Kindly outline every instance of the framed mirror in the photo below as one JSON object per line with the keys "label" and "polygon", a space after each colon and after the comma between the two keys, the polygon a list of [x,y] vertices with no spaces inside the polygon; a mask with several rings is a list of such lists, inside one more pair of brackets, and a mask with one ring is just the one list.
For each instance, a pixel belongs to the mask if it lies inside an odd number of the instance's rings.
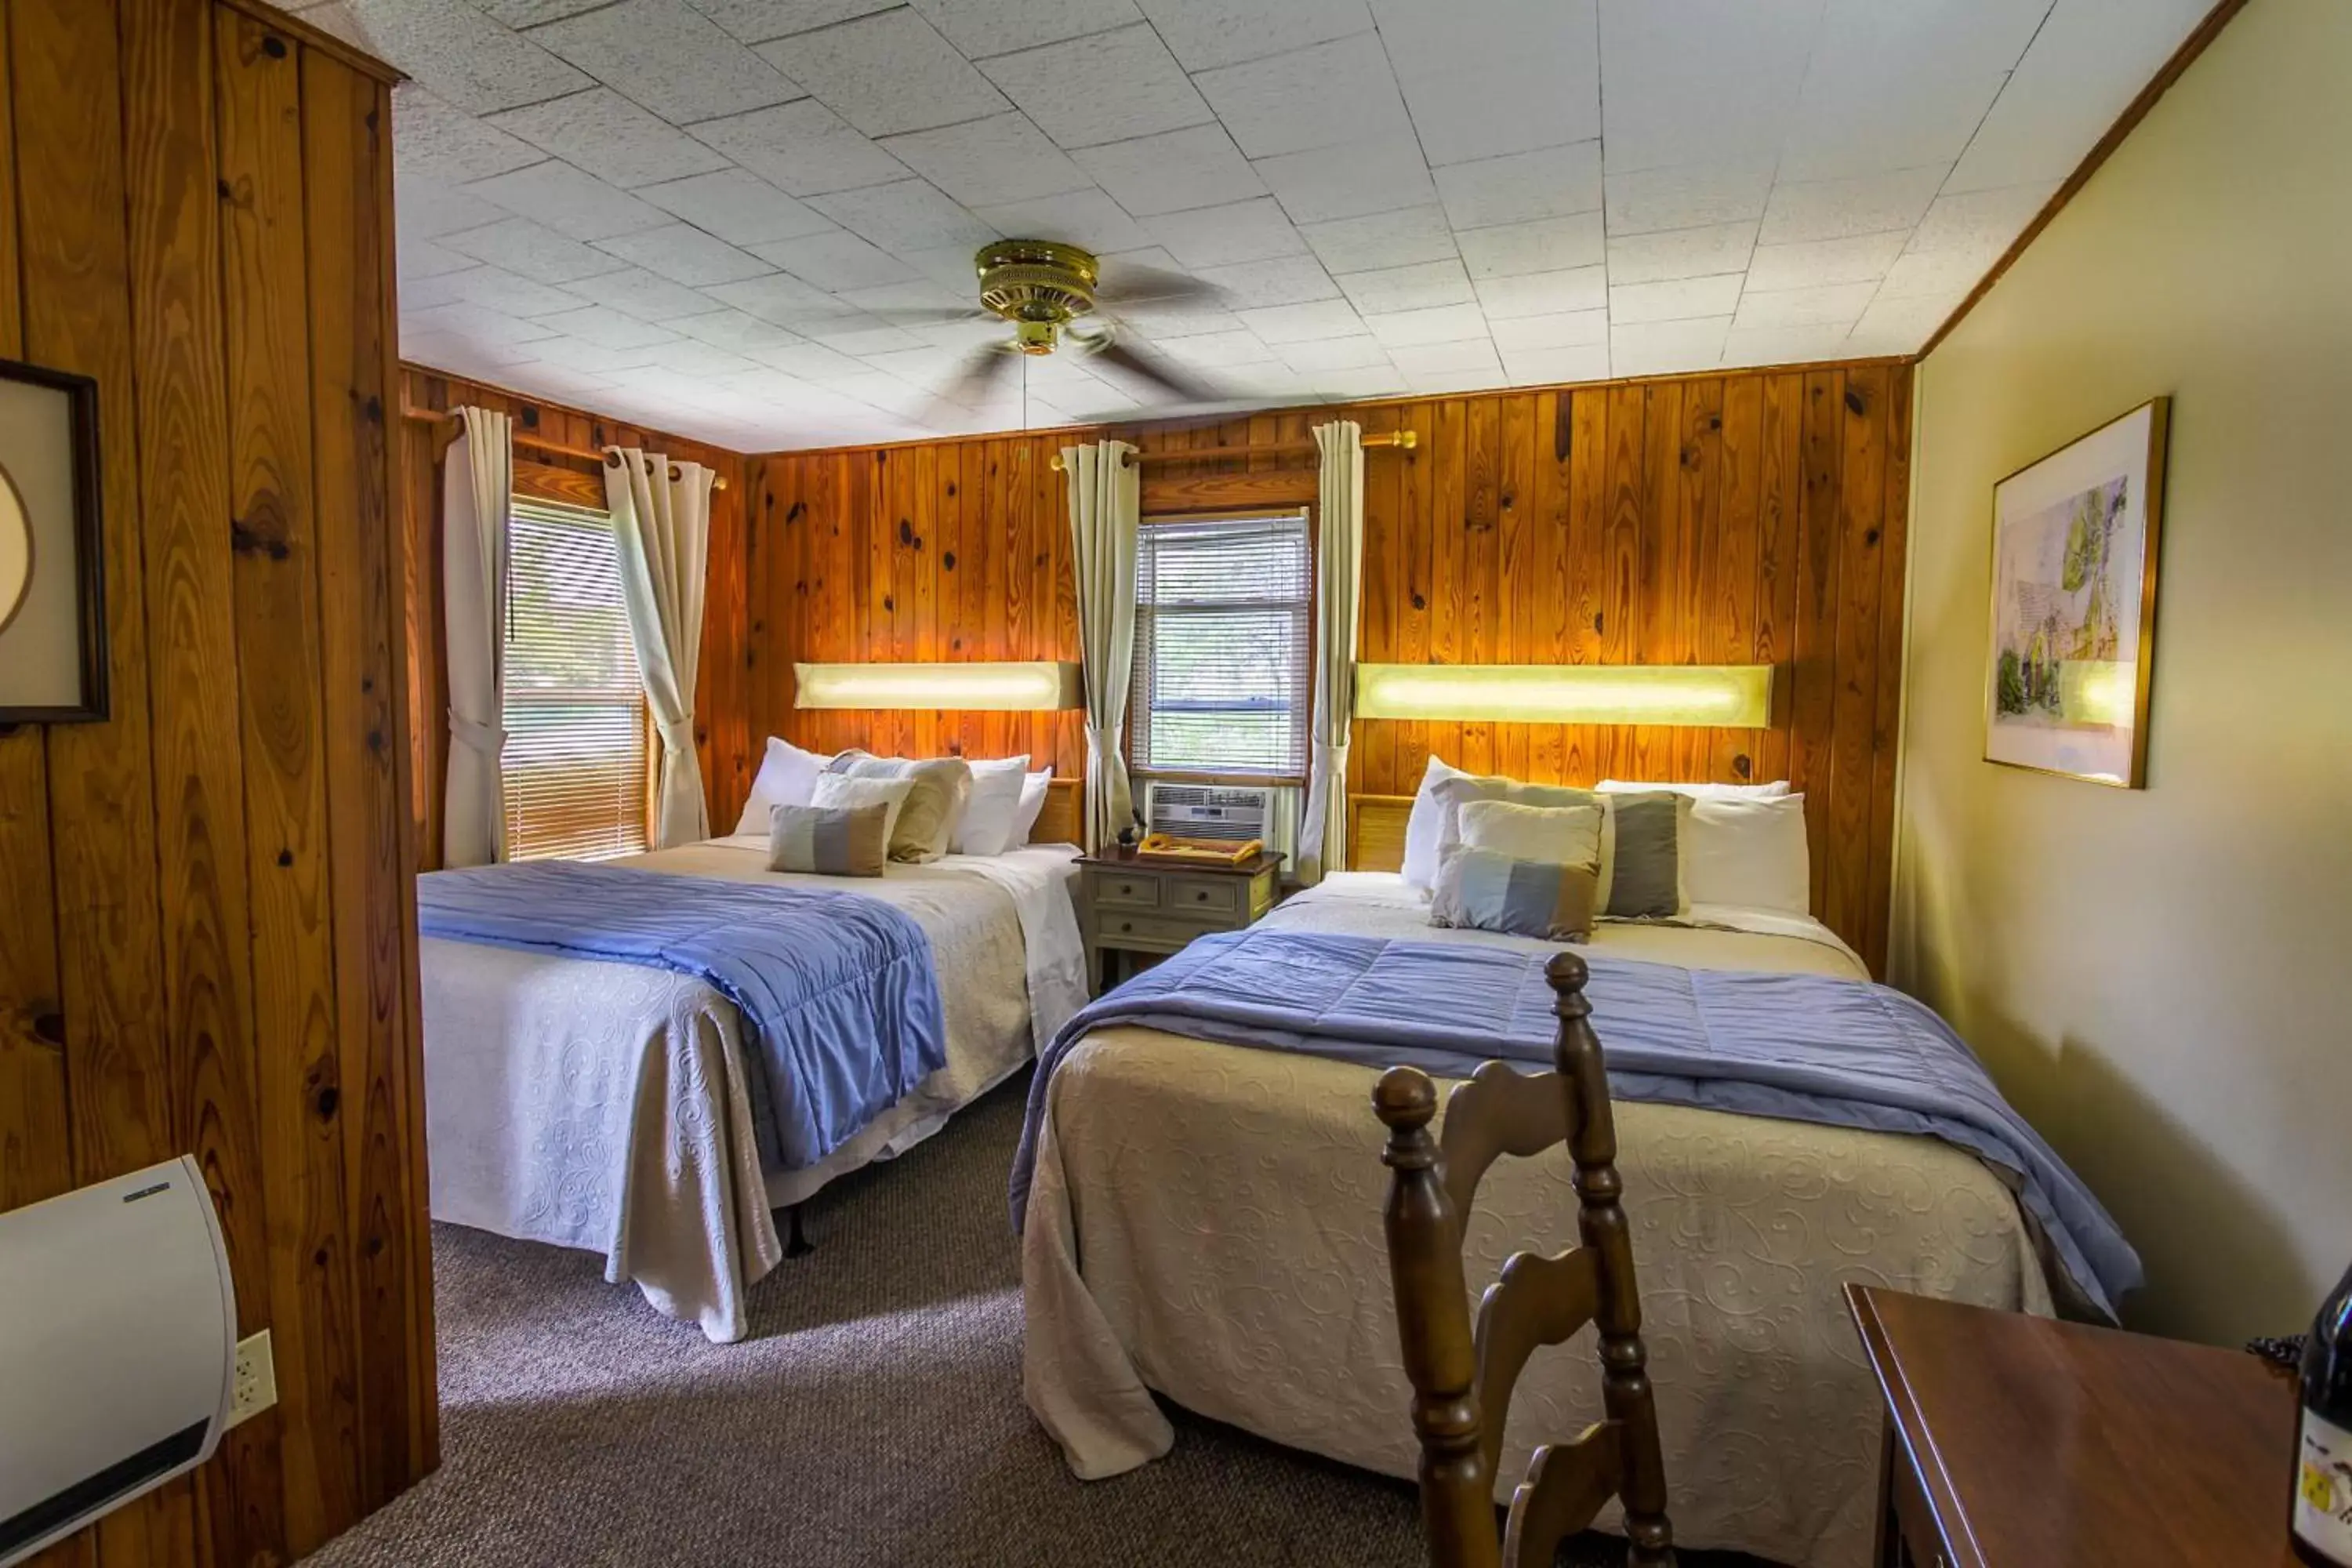
{"label": "framed mirror", "polygon": [[108,717],[104,579],[99,489],[97,384],[87,377],[11,361],[0,361],[0,724],[95,721]]}

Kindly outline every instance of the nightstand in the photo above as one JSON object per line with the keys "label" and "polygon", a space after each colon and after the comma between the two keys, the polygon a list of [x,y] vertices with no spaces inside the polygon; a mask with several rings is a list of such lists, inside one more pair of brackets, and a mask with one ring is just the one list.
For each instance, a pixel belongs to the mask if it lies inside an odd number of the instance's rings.
{"label": "nightstand", "polygon": [[1103,974],[1103,954],[1125,952],[1163,956],[1177,952],[1199,935],[1243,930],[1262,917],[1275,903],[1282,854],[1262,851],[1255,859],[1232,865],[1094,856],[1081,857],[1083,888],[1080,912],[1090,984],[1099,990],[1117,983]]}

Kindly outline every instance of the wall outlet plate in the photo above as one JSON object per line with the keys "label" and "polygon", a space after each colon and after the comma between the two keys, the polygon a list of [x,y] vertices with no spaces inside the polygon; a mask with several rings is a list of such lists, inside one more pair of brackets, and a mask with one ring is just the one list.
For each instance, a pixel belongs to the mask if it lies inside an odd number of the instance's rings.
{"label": "wall outlet plate", "polygon": [[270,1330],[265,1329],[237,1342],[236,1357],[232,1404],[226,1424],[231,1428],[276,1404],[278,1397]]}

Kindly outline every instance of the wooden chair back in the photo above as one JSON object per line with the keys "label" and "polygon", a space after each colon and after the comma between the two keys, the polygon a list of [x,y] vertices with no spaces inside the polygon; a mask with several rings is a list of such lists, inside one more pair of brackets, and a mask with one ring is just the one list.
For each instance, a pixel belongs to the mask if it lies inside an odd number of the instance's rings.
{"label": "wooden chair back", "polygon": [[[1654,1399],[1640,1329],[1640,1310],[1601,1047],[1591,1026],[1584,960],[1563,952],[1547,964],[1559,1026],[1552,1072],[1528,1076],[1490,1060],[1452,1093],[1440,1138],[1429,1131],[1438,1105],[1433,1081],[1415,1068],[1391,1068],[1375,1088],[1374,1107],[1391,1134],[1382,1158],[1393,1172],[1385,1226],[1404,1365],[1414,1390],[1413,1416],[1422,1448],[1419,1477],[1431,1563],[1440,1568],[1549,1568],[1561,1540],[1588,1527],[1612,1496],[1622,1499],[1629,1563],[1648,1568],[1675,1563]],[[1528,1156],[1564,1141],[1574,1161],[1580,1245],[1554,1257],[1517,1252],[1485,1292],[1473,1327],[1462,1252],[1462,1226],[1482,1176],[1500,1154]],[[1588,1323],[1597,1324],[1605,1418],[1572,1440],[1539,1447],[1515,1492],[1498,1541],[1494,1503],[1495,1480],[1512,1389],[1533,1351],[1567,1341]]]}

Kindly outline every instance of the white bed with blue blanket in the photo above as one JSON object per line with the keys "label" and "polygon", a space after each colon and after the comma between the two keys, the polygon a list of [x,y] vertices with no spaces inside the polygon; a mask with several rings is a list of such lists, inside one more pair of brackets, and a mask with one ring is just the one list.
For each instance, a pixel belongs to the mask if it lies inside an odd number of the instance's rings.
{"label": "white bed with blue blanket", "polygon": [[[2011,1112],[1933,1015],[1870,984],[1856,955],[1810,916],[1701,906],[1685,925],[1602,923],[1591,938],[1595,1026],[1611,1058],[1616,1121],[1678,1544],[1740,1549],[1786,1563],[1845,1568],[1867,1562],[1875,1521],[1880,1404],[1840,1300],[1848,1279],[2042,1314],[2059,1298],[2093,1306],[2135,1282],[2138,1263],[2097,1205]],[[1391,873],[1336,874],[1218,950],[1195,947],[1076,1020],[1043,1067],[1013,1197],[1024,1224],[1025,1396],[1080,1477],[1111,1476],[1166,1453],[1173,1433],[1153,1395],[1292,1446],[1408,1479],[1418,1459],[1397,1345],[1381,1219],[1387,1183],[1370,1095],[1381,1061],[1412,1060],[1448,1076],[1434,1023],[1459,1025],[1477,1055],[1543,1057],[1549,998],[1534,968],[1550,944],[1505,934],[1432,928],[1428,902]],[[1573,1246],[1576,1210],[1564,1149],[1496,1163],[1465,1235],[1470,1279],[1489,1280],[1511,1251]],[[1540,1353],[1517,1386],[1500,1477],[1517,1478],[1535,1443],[1572,1436],[1602,1414],[1588,1351]]]}
{"label": "white bed with blue blanket", "polygon": [[784,1256],[773,1211],[798,1203],[843,1173],[905,1151],[1027,1061],[1086,998],[1083,953],[1069,894],[1076,850],[1050,844],[887,868],[877,879],[772,871],[767,837],[748,834],[592,865],[543,862],[430,875],[420,879],[421,965],[432,1215],[436,1219],[602,1254],[609,1279],[635,1281],[652,1305],[726,1343],[746,1333],[746,1290]]}

